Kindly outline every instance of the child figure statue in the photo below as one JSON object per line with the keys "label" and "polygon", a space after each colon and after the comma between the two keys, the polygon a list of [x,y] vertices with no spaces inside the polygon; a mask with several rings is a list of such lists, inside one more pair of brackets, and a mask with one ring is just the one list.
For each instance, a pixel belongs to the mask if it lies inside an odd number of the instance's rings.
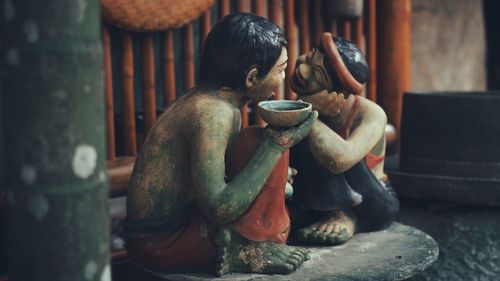
{"label": "child figure statue", "polygon": [[333,39],[331,33],[323,33],[319,47],[299,57],[291,84],[299,98],[313,105],[313,109],[319,111],[319,118],[314,124],[307,138],[292,149],[291,158],[291,166],[298,169],[298,174],[294,181],[294,195],[289,205],[294,231],[293,238],[299,242],[335,245],[345,242],[357,232],[375,231],[387,227],[397,216],[399,209],[399,202],[383,171],[385,151],[385,136],[386,116],[384,111],[375,103],[359,95],[368,76],[368,66],[362,53],[356,45],[340,38]]}
{"label": "child figure statue", "polygon": [[309,257],[305,248],[285,245],[291,224],[283,201],[288,169],[288,149],[307,136],[318,114],[313,111],[303,123],[293,128],[265,128],[251,127],[240,132],[241,122],[240,110],[247,102],[267,100],[283,80],[287,61],[286,41],[282,30],[267,19],[250,14],[236,14],[224,17],[209,34],[205,42],[198,85],[178,100],[163,113],[149,133],[137,158],[131,179],[127,202],[127,218],[125,224],[128,254],[138,266],[153,273],[188,272],[215,272],[220,275],[229,272],[288,273],[300,266]]}

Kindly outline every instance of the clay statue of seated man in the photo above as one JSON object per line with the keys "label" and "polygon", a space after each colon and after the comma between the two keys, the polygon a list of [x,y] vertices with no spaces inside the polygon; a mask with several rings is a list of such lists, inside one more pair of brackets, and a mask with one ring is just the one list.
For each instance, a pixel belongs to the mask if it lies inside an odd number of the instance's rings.
{"label": "clay statue of seated man", "polygon": [[222,274],[229,272],[288,273],[294,270],[308,258],[308,252],[304,248],[285,245],[290,227],[290,222],[284,201],[284,193],[288,169],[288,149],[307,135],[317,117],[317,112],[313,111],[303,123],[296,127],[279,129],[250,127],[240,132],[241,122],[241,108],[250,101],[268,100],[283,80],[287,61],[286,41],[282,30],[267,19],[250,14],[237,14],[224,17],[208,35],[204,47],[198,85],[178,100],[163,113],[149,133],[137,158],[130,182],[127,201],[127,216],[125,227],[128,254],[139,267],[154,273],[185,272],[211,272]]}
{"label": "clay statue of seated man", "polygon": [[359,95],[368,76],[368,66],[362,53],[356,45],[340,38],[333,39],[331,33],[323,33],[319,47],[299,57],[291,83],[299,98],[312,104],[314,109],[319,112],[319,118],[314,124],[308,138],[300,143],[292,149],[291,166],[297,168],[298,174],[294,182],[295,193],[289,206],[291,214],[294,233],[293,237],[299,242],[327,244],[333,245],[345,242],[357,232],[377,231],[386,227],[398,216],[399,202],[383,171],[385,151],[385,136],[386,116],[384,111],[375,103]]}

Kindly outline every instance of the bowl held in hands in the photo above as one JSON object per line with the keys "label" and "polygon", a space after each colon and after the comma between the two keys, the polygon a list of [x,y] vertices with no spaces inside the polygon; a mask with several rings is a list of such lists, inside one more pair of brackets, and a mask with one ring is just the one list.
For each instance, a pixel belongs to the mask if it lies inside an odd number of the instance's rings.
{"label": "bowl held in hands", "polygon": [[312,105],[309,103],[301,101],[279,100],[274,100],[272,101],[263,101],[258,104],[257,111],[260,117],[268,124],[273,127],[292,127],[301,124],[308,116],[312,110]]}

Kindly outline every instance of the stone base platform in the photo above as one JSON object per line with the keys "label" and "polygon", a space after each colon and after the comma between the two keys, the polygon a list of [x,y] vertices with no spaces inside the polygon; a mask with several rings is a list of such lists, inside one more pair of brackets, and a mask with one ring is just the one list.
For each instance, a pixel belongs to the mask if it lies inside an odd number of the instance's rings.
{"label": "stone base platform", "polygon": [[264,280],[268,281],[297,280],[304,281],[311,280],[337,280],[348,281],[355,280],[386,281],[403,280],[410,277],[419,272],[424,270],[438,258],[438,247],[435,241],[428,235],[414,228],[396,223],[387,229],[379,232],[357,234],[352,240],[343,245],[332,247],[309,247],[311,259],[303,264],[297,271],[288,275],[229,274],[219,278],[210,275],[194,274],[165,274],[161,276],[164,280],[179,281],[183,280],[192,281],[224,280],[239,281],[251,281]]}

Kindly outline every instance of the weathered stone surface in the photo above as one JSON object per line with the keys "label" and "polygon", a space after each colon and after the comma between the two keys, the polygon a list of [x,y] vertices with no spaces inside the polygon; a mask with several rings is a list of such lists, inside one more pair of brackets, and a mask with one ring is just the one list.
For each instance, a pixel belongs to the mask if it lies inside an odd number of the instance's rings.
{"label": "weathered stone surface", "polygon": [[431,237],[414,228],[396,223],[386,230],[372,233],[359,234],[344,245],[333,247],[310,247],[311,257],[300,269],[289,275],[228,274],[220,278],[213,277],[209,275],[189,274],[169,274],[161,276],[167,280],[184,280],[195,281],[218,280],[251,281],[262,280],[299,280],[303,281],[312,280],[375,280],[379,281],[390,280],[403,280],[425,269],[437,259],[438,253],[438,246]]}
{"label": "weathered stone surface", "polygon": [[412,90],[416,91],[425,90],[480,90],[486,88],[486,62],[485,58],[486,52],[484,19],[483,12],[483,1],[479,0],[412,0]]}
{"label": "weathered stone surface", "polygon": [[410,279],[414,281],[438,281],[442,280],[465,281],[493,281],[499,280],[500,272],[500,207],[475,206],[453,203],[421,201],[402,201],[400,215],[400,222],[417,227],[432,236],[439,245],[440,250],[439,259],[427,270]]}

